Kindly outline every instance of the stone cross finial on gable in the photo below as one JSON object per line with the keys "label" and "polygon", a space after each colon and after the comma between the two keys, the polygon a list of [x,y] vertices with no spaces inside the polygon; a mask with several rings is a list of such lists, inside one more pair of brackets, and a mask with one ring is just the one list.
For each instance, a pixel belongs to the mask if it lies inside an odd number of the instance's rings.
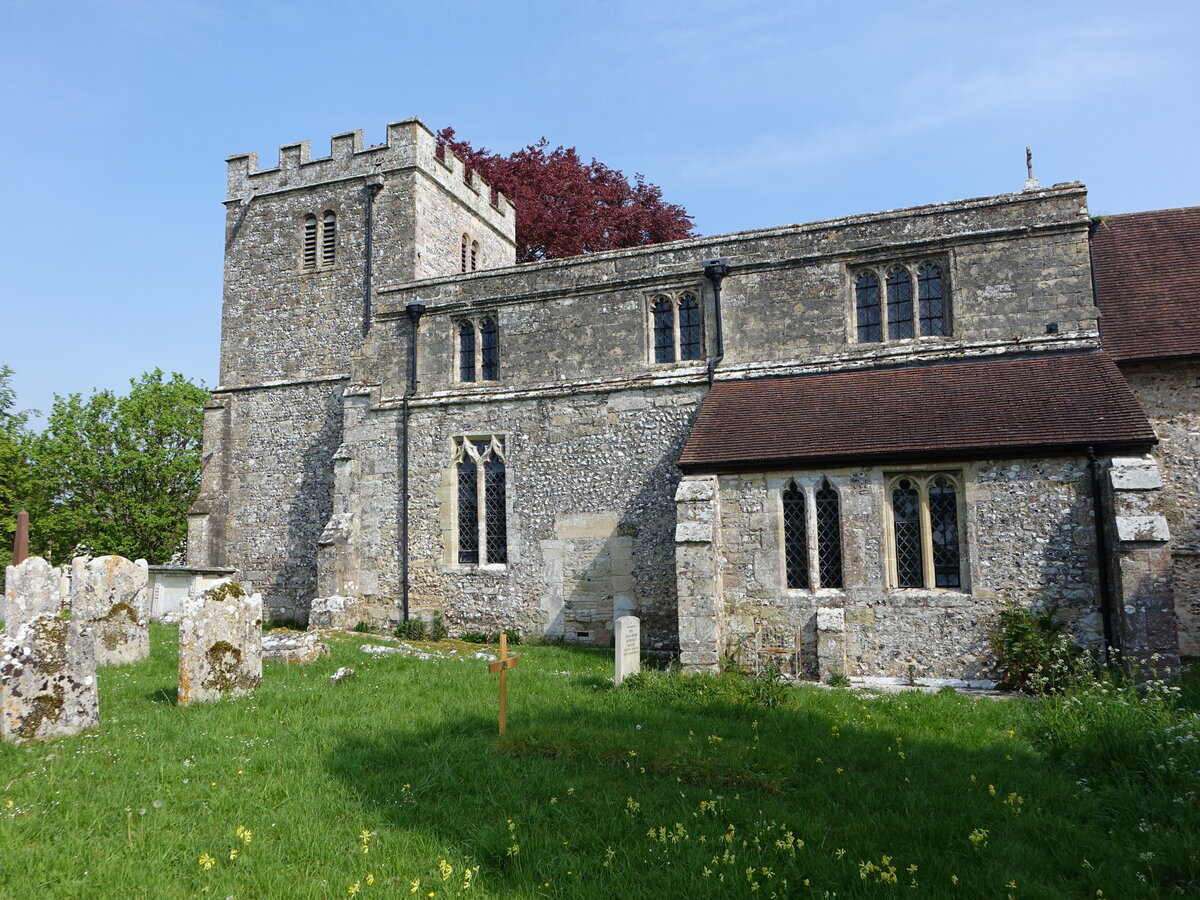
{"label": "stone cross finial on gable", "polygon": [[1032,153],[1031,147],[1027,145],[1026,150],[1027,180],[1024,185],[1024,190],[1036,190],[1041,188],[1040,183],[1033,174]]}

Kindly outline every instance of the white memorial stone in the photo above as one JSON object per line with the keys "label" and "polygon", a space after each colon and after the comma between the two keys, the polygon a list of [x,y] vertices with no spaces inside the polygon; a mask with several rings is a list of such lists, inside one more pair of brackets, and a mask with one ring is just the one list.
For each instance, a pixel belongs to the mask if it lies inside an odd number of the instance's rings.
{"label": "white memorial stone", "polygon": [[626,677],[636,674],[640,671],[640,620],[634,616],[622,616],[616,620],[615,635],[615,682],[618,686]]}

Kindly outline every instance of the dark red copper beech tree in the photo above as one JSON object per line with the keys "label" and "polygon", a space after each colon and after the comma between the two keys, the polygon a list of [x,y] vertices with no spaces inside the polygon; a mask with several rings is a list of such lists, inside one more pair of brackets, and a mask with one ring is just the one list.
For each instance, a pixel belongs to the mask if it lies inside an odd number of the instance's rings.
{"label": "dark red copper beech tree", "polygon": [[682,206],[663,202],[661,189],[637,174],[631,184],[624,174],[594,159],[584,164],[574,147],[549,149],[545,138],[505,157],[457,138],[453,127],[438,131],[439,150],[447,146],[473,170],[514,204],[516,211],[516,238],[518,263],[645,245],[695,236],[690,216]]}

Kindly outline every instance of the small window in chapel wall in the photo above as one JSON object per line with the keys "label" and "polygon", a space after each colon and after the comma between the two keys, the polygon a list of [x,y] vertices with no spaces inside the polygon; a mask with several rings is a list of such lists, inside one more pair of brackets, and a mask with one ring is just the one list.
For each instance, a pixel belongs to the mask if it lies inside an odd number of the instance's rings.
{"label": "small window in chapel wall", "polygon": [[669,299],[665,297],[658,297],[652,307],[655,363],[669,363],[675,361],[674,344],[674,309]]}
{"label": "small window in chapel wall", "polygon": [[882,341],[882,336],[879,280],[872,272],[863,272],[856,278],[855,287],[857,338],[860,343],[878,342]]}
{"label": "small window in chapel wall", "polygon": [[459,324],[459,382],[474,382],[476,378],[476,367],[475,363],[476,349],[476,339],[474,323],[465,321]]}
{"label": "small window in chapel wall", "polygon": [[681,360],[696,360],[702,358],[700,312],[698,302],[692,294],[684,294],[681,298],[679,304],[679,343]]}

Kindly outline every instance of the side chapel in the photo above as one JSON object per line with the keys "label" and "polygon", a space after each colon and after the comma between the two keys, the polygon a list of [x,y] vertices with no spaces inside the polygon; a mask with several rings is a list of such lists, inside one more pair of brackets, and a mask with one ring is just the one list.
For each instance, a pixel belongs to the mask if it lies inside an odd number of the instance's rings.
{"label": "side chapel", "polygon": [[752,670],[775,664],[797,676],[985,681],[994,675],[987,634],[1003,604],[1055,609],[1079,644],[1167,658],[1200,653],[1200,303],[1200,207],[1091,219],[1083,184],[1027,185],[1019,192],[515,266],[514,209],[413,119],[388,125],[386,143],[364,148],[360,131],[333,136],[330,155],[312,159],[308,141],[280,148],[278,165],[260,169],[255,153],[229,157],[220,380],[205,411],[203,487],[189,518],[188,563],[236,567],[278,617],[393,626],[403,618],[441,614],[453,632],[515,627],[523,633],[607,645],[620,615],[639,615],[647,647],[678,651],[686,670],[714,670],[725,656]]}

